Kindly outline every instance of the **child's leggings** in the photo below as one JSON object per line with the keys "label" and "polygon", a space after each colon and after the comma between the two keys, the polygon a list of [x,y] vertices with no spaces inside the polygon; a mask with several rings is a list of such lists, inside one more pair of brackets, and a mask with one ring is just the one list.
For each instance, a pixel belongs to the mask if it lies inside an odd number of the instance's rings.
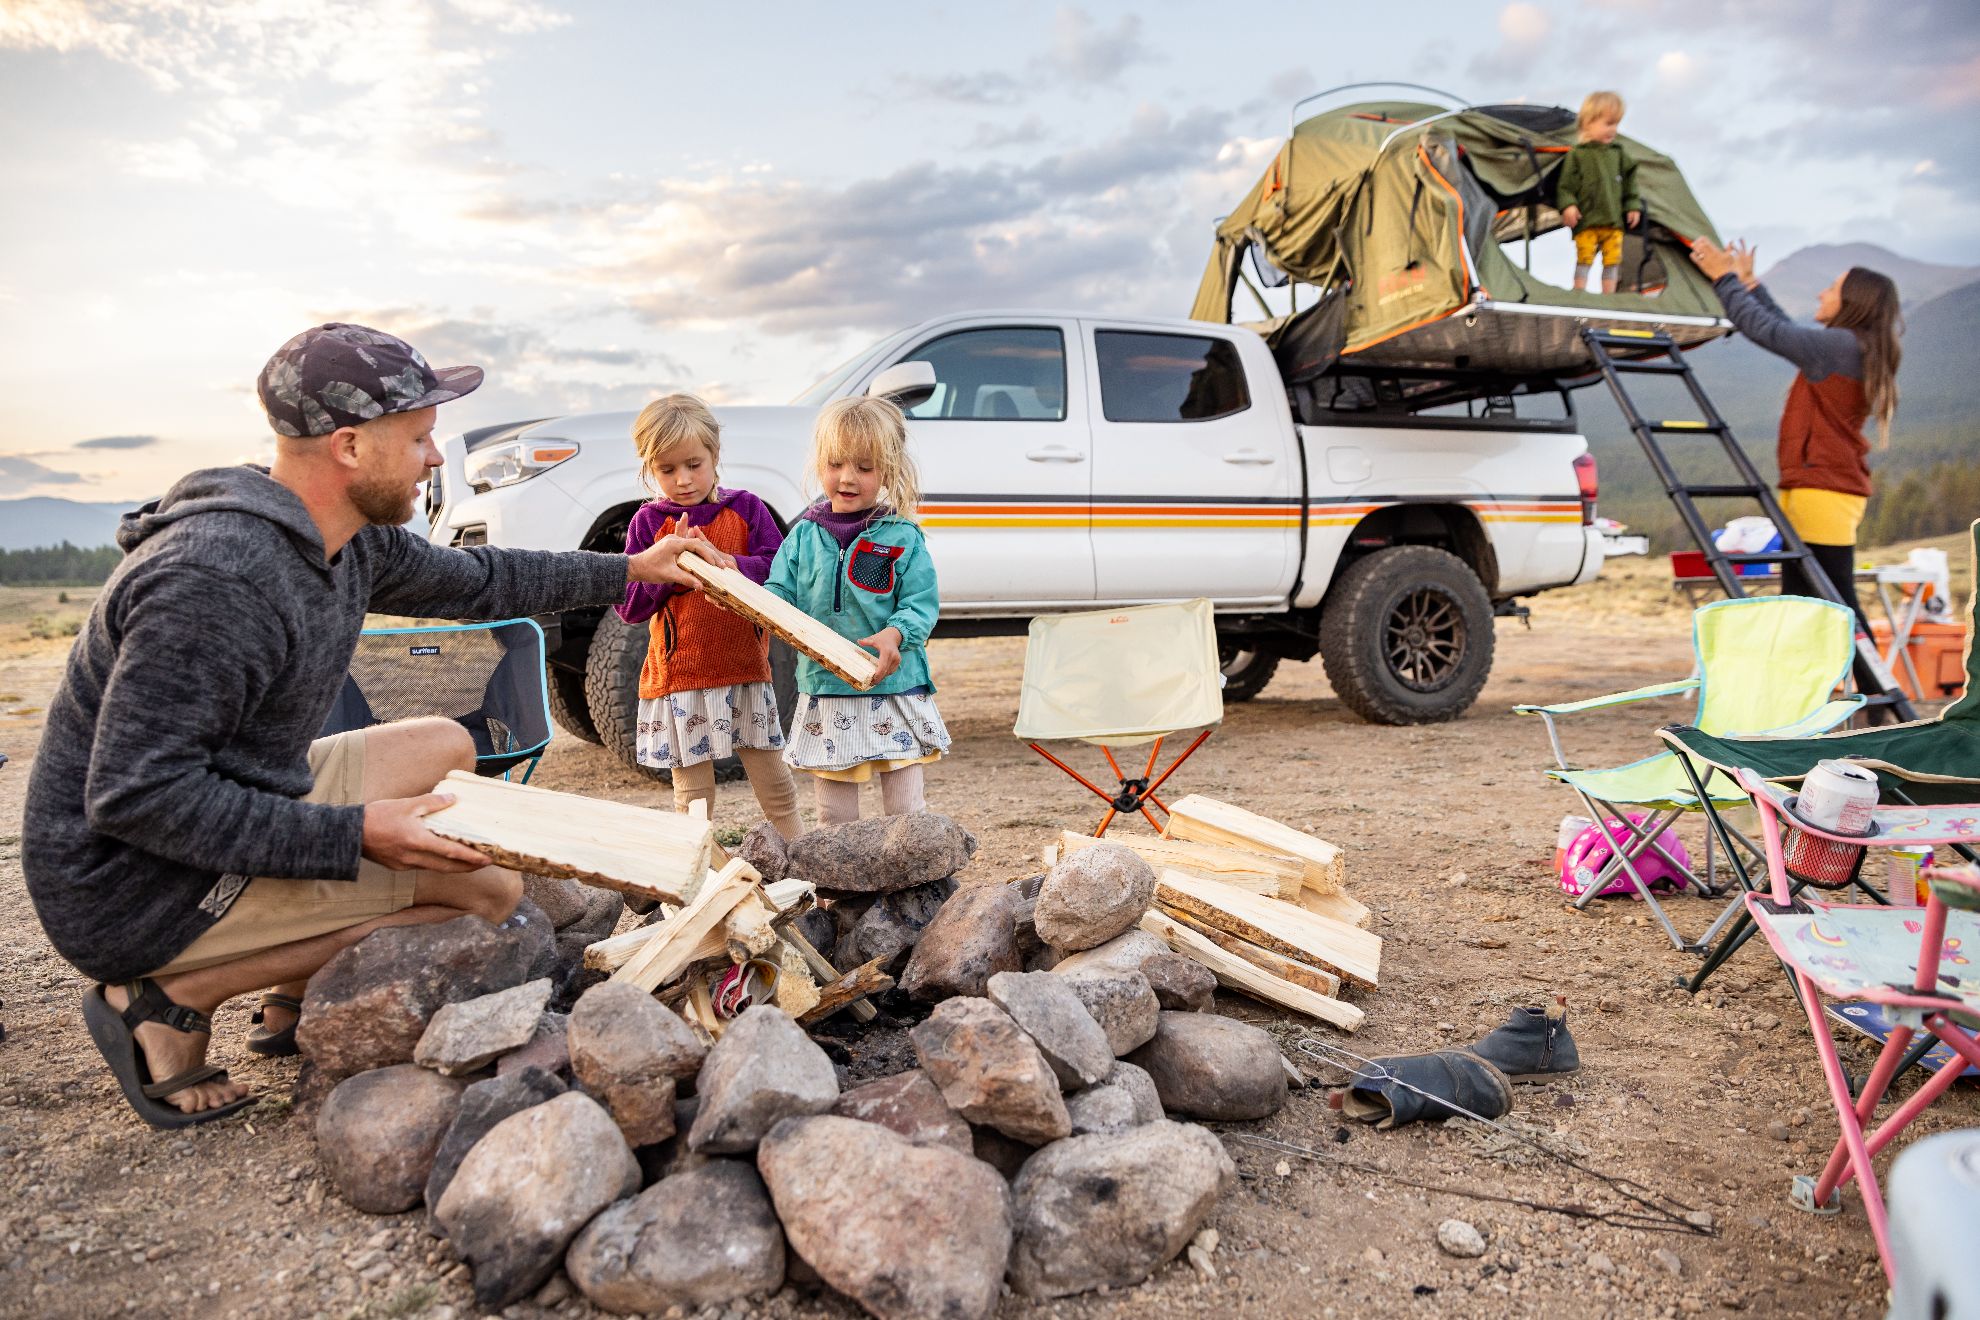
{"label": "child's leggings", "polygon": [[[900,815],[925,810],[923,766],[916,764],[892,771],[883,771],[878,776],[885,815]],[[818,776],[815,782],[819,826],[852,822],[859,819],[859,784]]]}
{"label": "child's leggings", "polygon": [[[796,838],[802,831],[797,808],[797,792],[792,772],[785,762],[782,751],[739,747],[737,752],[765,818],[788,840]],[[716,793],[714,761],[704,761],[672,770],[673,792],[676,811],[686,813],[693,801],[706,802],[712,819]]]}

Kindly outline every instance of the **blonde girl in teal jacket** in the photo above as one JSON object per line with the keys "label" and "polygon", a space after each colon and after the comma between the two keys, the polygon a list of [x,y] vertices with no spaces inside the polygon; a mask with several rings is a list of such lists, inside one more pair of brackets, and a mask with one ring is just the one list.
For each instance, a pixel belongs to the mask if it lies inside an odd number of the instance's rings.
{"label": "blonde girl in teal jacket", "polygon": [[878,776],[885,814],[902,814],[925,809],[923,766],[940,758],[951,742],[935,703],[925,646],[938,615],[937,578],[922,531],[915,520],[919,491],[902,412],[886,400],[860,397],[839,400],[822,410],[815,427],[811,467],[824,494],[793,525],[772,565],[766,588],[879,657],[880,679],[862,693],[805,656],[799,660],[797,683],[800,697],[784,759],[815,777],[819,825],[842,823],[859,817],[859,785]]}

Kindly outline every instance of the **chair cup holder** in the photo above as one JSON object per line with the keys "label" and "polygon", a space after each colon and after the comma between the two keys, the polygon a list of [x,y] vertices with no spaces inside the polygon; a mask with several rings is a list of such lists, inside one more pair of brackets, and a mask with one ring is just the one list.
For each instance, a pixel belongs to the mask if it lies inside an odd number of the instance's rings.
{"label": "chair cup holder", "polygon": [[[1796,823],[1799,818],[1794,813],[1799,800],[1797,795],[1788,798],[1785,804],[1789,818],[1784,826],[1782,838],[1783,857],[1786,871],[1794,879],[1821,889],[1840,889],[1851,885],[1858,878],[1868,850],[1865,844],[1840,842],[1807,832]],[[1880,833],[1874,820],[1863,837],[1866,841]]]}

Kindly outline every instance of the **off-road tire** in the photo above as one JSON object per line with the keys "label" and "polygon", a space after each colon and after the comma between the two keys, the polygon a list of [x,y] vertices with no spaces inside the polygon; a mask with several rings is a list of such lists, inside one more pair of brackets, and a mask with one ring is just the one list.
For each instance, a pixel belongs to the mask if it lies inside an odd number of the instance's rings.
{"label": "off-road tire", "polygon": [[[588,651],[585,684],[586,702],[600,741],[620,762],[647,778],[670,783],[669,773],[639,764],[636,756],[639,676],[646,657],[651,632],[646,624],[627,625],[614,610],[607,610],[601,617]],[[796,688],[796,654],[780,639],[772,637],[770,651],[772,682],[784,731],[787,736],[799,699]],[[739,758],[731,757],[716,762],[717,781],[737,779],[744,774]]]}
{"label": "off-road tire", "polygon": [[1251,700],[1265,688],[1272,678],[1281,660],[1280,655],[1257,647],[1255,640],[1220,635],[1218,639],[1218,662],[1225,681],[1221,696],[1225,702],[1239,702]]}
{"label": "off-road tire", "polygon": [[578,739],[599,745],[603,740],[592,719],[585,691],[585,675],[556,665],[546,665],[546,687],[550,712],[559,727]]}
{"label": "off-road tire", "polygon": [[1489,676],[1495,643],[1492,603],[1477,575],[1457,555],[1429,546],[1398,546],[1380,550],[1353,562],[1338,576],[1324,599],[1318,640],[1326,675],[1344,705],[1368,721],[1395,726],[1456,720],[1472,705]]}

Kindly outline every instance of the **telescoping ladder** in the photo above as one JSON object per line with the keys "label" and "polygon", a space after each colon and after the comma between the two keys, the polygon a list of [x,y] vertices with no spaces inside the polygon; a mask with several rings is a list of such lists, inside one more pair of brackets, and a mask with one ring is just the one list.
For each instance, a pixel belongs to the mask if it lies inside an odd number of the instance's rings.
{"label": "telescoping ladder", "polygon": [[[1730,597],[1744,597],[1753,579],[1738,572],[1744,565],[1796,564],[1824,599],[1848,604],[1784,515],[1774,495],[1705,392],[1679,347],[1662,331],[1612,327],[1588,327],[1580,334],[1665,490],[1723,590]],[[1781,549],[1754,553],[1720,551],[1695,501],[1701,498],[1743,498],[1755,501],[1780,534]],[[1854,671],[1857,684],[1872,714],[1903,722],[1916,718],[1909,701],[1869,639],[1858,630]],[[1694,420],[1652,420],[1642,415],[1622,379],[1632,374],[1676,376],[1686,387],[1700,416]],[[1738,478],[1732,484],[1696,484],[1685,481],[1665,451],[1666,437],[1715,437]]]}

